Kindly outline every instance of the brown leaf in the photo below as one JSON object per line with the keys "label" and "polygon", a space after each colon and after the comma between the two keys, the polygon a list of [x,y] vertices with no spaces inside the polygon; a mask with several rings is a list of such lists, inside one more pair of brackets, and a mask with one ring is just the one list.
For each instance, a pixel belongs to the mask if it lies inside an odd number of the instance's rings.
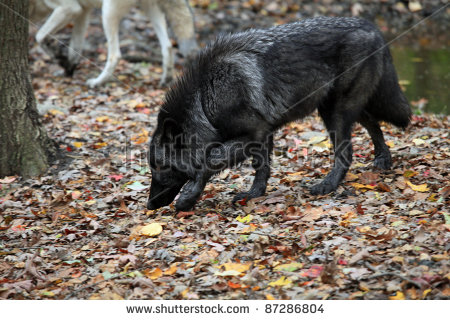
{"label": "brown leaf", "polygon": [[389,186],[382,182],[379,182],[377,185],[377,186],[380,191],[387,192],[391,192],[391,190]]}
{"label": "brown leaf", "polygon": [[379,175],[377,173],[369,172],[364,172],[360,174],[360,182],[361,184],[370,185],[374,185],[376,184],[378,179],[379,179]]}
{"label": "brown leaf", "polygon": [[370,254],[368,250],[367,249],[363,249],[352,257],[349,261],[349,265],[350,265],[354,264],[360,260],[362,260],[370,256]]}
{"label": "brown leaf", "polygon": [[175,216],[179,219],[191,216],[195,214],[195,212],[193,211],[183,212],[185,211],[181,211]]}

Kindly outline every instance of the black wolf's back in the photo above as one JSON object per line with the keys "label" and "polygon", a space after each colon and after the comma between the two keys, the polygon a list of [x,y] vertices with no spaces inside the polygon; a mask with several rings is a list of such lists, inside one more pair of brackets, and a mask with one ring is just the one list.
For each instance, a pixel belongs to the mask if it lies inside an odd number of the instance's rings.
{"label": "black wolf's back", "polygon": [[319,17],[261,30],[253,30],[221,36],[201,51],[167,95],[167,102],[163,108],[168,114],[162,116],[177,116],[182,123],[198,123],[201,113],[205,116],[201,119],[208,121],[211,126],[227,136],[251,130],[250,120],[275,128],[309,114],[326,101],[332,101],[331,97],[343,97],[350,92],[363,103],[353,107],[352,112],[356,114],[365,109],[376,119],[390,122],[402,128],[409,123],[410,111],[409,106],[399,87],[389,51],[379,30],[370,22],[357,18],[343,18]]}

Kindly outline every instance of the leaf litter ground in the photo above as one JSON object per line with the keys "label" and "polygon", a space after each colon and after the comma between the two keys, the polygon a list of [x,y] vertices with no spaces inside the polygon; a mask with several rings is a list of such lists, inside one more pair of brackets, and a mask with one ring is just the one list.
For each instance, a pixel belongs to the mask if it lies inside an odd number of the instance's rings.
{"label": "leaf litter ground", "polygon": [[[175,212],[172,206],[151,212],[145,209],[150,177],[145,157],[147,142],[156,125],[156,116],[166,91],[156,86],[161,70],[159,64],[132,64],[122,60],[117,71],[120,80],[97,89],[88,89],[84,81],[99,72],[85,59],[72,80],[61,76],[60,69],[35,46],[31,50],[31,64],[35,93],[47,128],[66,156],[44,176],[37,179],[23,180],[16,176],[0,179],[0,297],[11,299],[448,299],[450,274],[448,261],[450,218],[448,210],[450,190],[449,179],[449,117],[429,115],[414,116],[412,125],[404,132],[387,125],[382,128],[393,155],[394,167],[388,172],[373,169],[373,146],[365,130],[358,126],[353,130],[354,161],[345,181],[334,194],[323,196],[310,196],[308,188],[325,176],[332,166],[329,141],[320,119],[315,115],[285,127],[276,134],[271,176],[266,196],[232,205],[233,194],[250,188],[253,172],[248,162],[219,174],[210,182],[193,212]],[[98,49],[86,51],[94,61],[104,59],[105,47],[100,45]],[[93,25],[91,33],[102,36],[98,25]]]}

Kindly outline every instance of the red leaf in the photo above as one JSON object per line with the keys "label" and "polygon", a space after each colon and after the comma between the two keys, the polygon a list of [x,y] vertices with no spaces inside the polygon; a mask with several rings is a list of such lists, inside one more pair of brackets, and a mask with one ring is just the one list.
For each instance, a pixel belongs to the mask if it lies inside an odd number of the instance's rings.
{"label": "red leaf", "polygon": [[358,214],[363,215],[365,213],[364,210],[364,209],[361,204],[358,204],[356,210]]}
{"label": "red leaf", "polygon": [[123,177],[123,175],[110,175],[109,178],[114,179],[116,181],[118,181],[122,179]]}
{"label": "red leaf", "polygon": [[347,265],[348,263],[346,260],[342,259],[338,259],[338,264],[341,265]]}
{"label": "red leaf", "polygon": [[302,277],[309,277],[314,278],[318,277],[321,273],[323,269],[323,266],[313,266],[307,270],[303,271],[301,274]]}
{"label": "red leaf", "polygon": [[247,203],[247,197],[246,197],[243,199],[238,201],[239,204],[243,206],[245,206]]}
{"label": "red leaf", "polygon": [[228,281],[228,286],[231,288],[236,289],[241,288],[241,285],[238,283],[234,283],[230,281]]}

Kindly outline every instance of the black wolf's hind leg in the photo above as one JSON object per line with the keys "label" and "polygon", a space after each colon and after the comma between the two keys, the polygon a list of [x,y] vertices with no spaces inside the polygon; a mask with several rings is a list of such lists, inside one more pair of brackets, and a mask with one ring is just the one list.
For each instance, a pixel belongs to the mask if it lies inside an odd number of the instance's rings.
{"label": "black wolf's hind leg", "polygon": [[391,154],[388,147],[385,142],[382,131],[380,127],[378,122],[372,118],[369,114],[365,114],[358,120],[367,130],[374,144],[375,153],[374,164],[375,167],[386,170],[390,169],[392,165],[392,161]]}
{"label": "black wolf's hind leg", "polygon": [[333,144],[335,152],[335,157],[334,166],[330,173],[327,175],[323,181],[315,185],[311,189],[311,194],[317,194],[324,195],[336,190],[341,180],[343,179],[351,164],[352,160],[351,129],[354,122],[352,114],[338,113],[331,109],[326,110],[323,108],[319,108],[319,113],[323,119]]}
{"label": "black wolf's hind leg", "polygon": [[245,192],[238,193],[233,199],[233,203],[240,200],[246,199],[248,200],[254,198],[259,197],[264,195],[266,190],[267,182],[270,176],[270,158],[273,148],[273,135],[269,135],[266,139],[262,144],[258,143],[257,145],[250,147],[248,153],[253,156],[252,162],[252,166],[255,170],[255,175],[253,183],[249,191]]}
{"label": "black wolf's hind leg", "polygon": [[69,59],[66,51],[65,53],[64,50],[60,49],[55,56],[57,60],[59,65],[65,70],[65,75],[71,77],[73,76],[74,72],[78,65],[78,63],[72,63]]}

